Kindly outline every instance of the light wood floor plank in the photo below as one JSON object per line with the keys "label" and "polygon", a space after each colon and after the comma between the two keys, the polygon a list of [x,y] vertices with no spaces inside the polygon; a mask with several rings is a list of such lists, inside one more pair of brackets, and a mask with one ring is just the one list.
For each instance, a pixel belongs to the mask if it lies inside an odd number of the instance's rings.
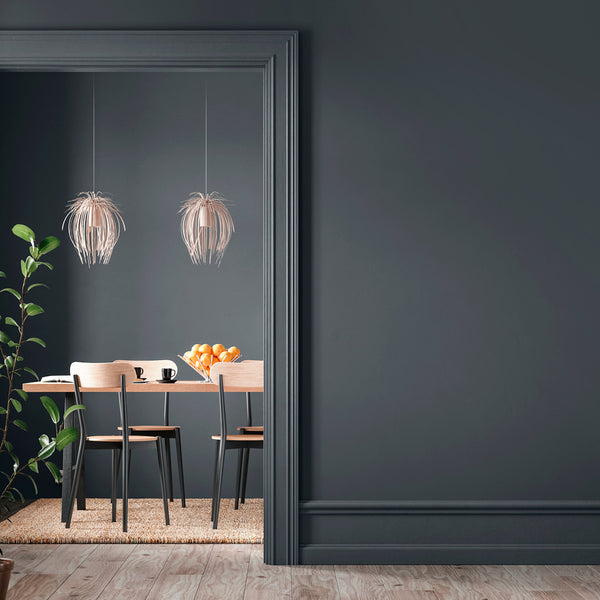
{"label": "light wood floor plank", "polygon": [[7,544],[3,546],[4,557],[12,559],[15,563],[9,584],[9,589],[15,585],[23,576],[29,573],[31,569],[44,560],[58,547],[56,544]]}
{"label": "light wood floor plank", "polygon": [[203,576],[196,596],[197,600],[221,600],[225,598],[229,600],[243,600],[252,545],[244,544],[235,545],[230,543],[229,545],[215,545]]}
{"label": "light wood floor plank", "polygon": [[529,591],[571,591],[573,588],[562,578],[555,573],[548,567],[544,565],[508,565],[504,568]]}
{"label": "light wood floor plank", "polygon": [[583,597],[574,591],[567,591],[563,590],[561,591],[540,591],[532,592],[532,595],[535,600],[583,600]]}
{"label": "light wood floor plank", "polygon": [[153,545],[137,545],[108,584],[99,597],[99,600],[145,600],[145,599],[173,550],[174,545],[151,544]]}
{"label": "light wood floor plank", "polygon": [[548,567],[563,580],[563,582],[569,586],[585,600],[600,600],[600,572],[594,566],[584,565],[552,565]]}
{"label": "light wood floor plank", "polygon": [[244,600],[289,600],[291,596],[292,576],[290,567],[278,565],[266,565],[263,561],[263,545],[255,545],[251,552],[244,598]]}
{"label": "light wood floor plank", "polygon": [[197,596],[198,589],[203,576],[180,574],[182,575],[167,575],[159,577],[153,586],[150,593],[147,597],[148,600],[194,600]]}
{"label": "light wood floor plank", "polygon": [[171,600],[194,600],[206,567],[213,549],[213,545],[200,545],[187,544],[176,546],[170,556],[148,595],[147,600],[162,600],[167,598]]}
{"label": "light wood floor plank", "polygon": [[390,587],[394,590],[419,591],[433,591],[432,583],[426,577],[426,569],[421,565],[385,565],[380,567],[382,574],[388,579]]}
{"label": "light wood floor plank", "polygon": [[342,565],[334,567],[339,592],[341,600],[391,600],[392,596],[389,586],[386,582],[386,576],[378,566],[374,565]]}
{"label": "light wood floor plank", "polygon": [[[42,560],[31,560],[24,573],[13,582],[8,597],[21,600],[25,598],[33,600],[45,600],[50,597],[75,569],[84,561],[88,554],[95,549],[95,545],[87,545],[83,548],[67,545],[57,545],[54,549],[45,551],[40,549],[36,550],[42,555]],[[21,562],[16,551],[16,559],[17,563]]]}
{"label": "light wood floor plank", "polygon": [[203,575],[215,545],[213,544],[176,544],[165,565],[163,572],[174,575]]}
{"label": "light wood floor plank", "polygon": [[292,600],[339,600],[340,598],[334,566],[295,566],[291,568],[292,574]]}
{"label": "light wood floor plank", "polygon": [[47,574],[65,574],[70,575],[97,547],[93,544],[62,544],[57,546],[56,550],[48,555],[49,556],[34,566],[30,567],[29,572]]}
{"label": "light wood floor plank", "polygon": [[123,563],[134,550],[135,545],[121,544],[115,545],[103,544],[97,546],[78,567],[60,586],[49,600],[66,600],[74,598],[78,600],[96,600],[121,567]]}
{"label": "light wood floor plank", "polygon": [[435,569],[427,568],[434,574],[430,575],[432,586],[437,596],[446,600],[532,600],[528,590],[524,590],[503,571],[501,576],[505,579],[490,580],[485,572],[468,567],[449,565],[439,566]]}
{"label": "light wood floor plank", "polygon": [[61,574],[56,575],[40,573],[26,574],[16,582],[14,586],[10,588],[7,596],[7,600],[47,600],[61,584],[67,575]]}
{"label": "light wood floor plank", "polygon": [[452,567],[452,570],[460,584],[473,589],[486,596],[491,600],[498,598],[506,600],[518,600],[531,598],[530,589],[518,579],[514,577],[501,565],[457,565]]}

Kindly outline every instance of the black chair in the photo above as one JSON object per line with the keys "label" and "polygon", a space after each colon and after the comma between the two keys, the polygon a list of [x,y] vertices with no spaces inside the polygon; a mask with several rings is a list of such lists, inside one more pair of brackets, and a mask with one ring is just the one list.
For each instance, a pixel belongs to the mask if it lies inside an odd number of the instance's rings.
{"label": "black chair", "polygon": [[225,454],[227,450],[238,450],[238,464],[236,482],[236,493],[235,508],[238,507],[243,456],[244,451],[248,452],[252,449],[262,449],[264,444],[264,435],[246,433],[234,435],[227,435],[227,425],[225,401],[225,390],[227,386],[254,387],[263,387],[263,370],[262,361],[245,362],[239,363],[218,363],[211,368],[211,379],[218,379],[219,388],[220,434],[211,437],[216,441],[215,464],[213,484],[213,494],[211,516],[213,528],[217,530],[223,479]]}
{"label": "black chair", "polygon": [[84,454],[85,450],[112,450],[112,487],[111,491],[112,521],[116,521],[117,484],[120,464],[122,462],[123,529],[127,532],[130,464],[130,450],[135,447],[155,448],[157,452],[161,488],[166,525],[170,525],[164,471],[164,459],[162,446],[157,436],[130,436],[128,421],[126,385],[135,379],[135,373],[132,366],[114,363],[84,363],[76,362],[71,365],[70,371],[73,376],[76,404],[83,404],[82,388],[114,388],[118,389],[121,429],[121,435],[88,436],[84,413],[86,411],[75,411],[80,433],[66,522],[66,527],[70,529],[74,506],[83,466]]}
{"label": "black chair", "polygon": [[[169,425],[169,392],[164,393],[164,416],[162,425],[129,425],[131,436],[156,436],[164,440],[166,459],[166,478],[168,489],[168,496],[172,503],[174,499],[170,441],[175,440],[182,507],[186,508],[186,502],[182,454],[180,425]],[[118,360],[114,363],[123,363],[142,368],[144,376],[149,380],[157,380],[162,378],[162,368],[172,368],[177,375],[177,366],[173,361],[167,360]]]}

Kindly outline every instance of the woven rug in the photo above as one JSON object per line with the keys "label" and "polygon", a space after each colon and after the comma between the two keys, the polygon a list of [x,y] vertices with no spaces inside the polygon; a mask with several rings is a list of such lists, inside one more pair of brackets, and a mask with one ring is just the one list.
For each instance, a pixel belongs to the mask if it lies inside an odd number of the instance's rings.
{"label": "woven rug", "polygon": [[111,522],[111,510],[110,499],[88,498],[86,511],[74,511],[71,528],[67,530],[60,520],[61,501],[58,497],[37,500],[6,520],[0,523],[0,543],[211,543],[254,544],[263,542],[263,499],[247,499],[237,510],[233,509],[234,499],[222,499],[220,510],[218,529],[213,531],[210,519],[211,499],[187,499],[185,510],[177,499],[169,505],[171,525],[165,526],[162,499],[129,499],[128,533],[123,533],[121,503],[118,503],[117,522]]}

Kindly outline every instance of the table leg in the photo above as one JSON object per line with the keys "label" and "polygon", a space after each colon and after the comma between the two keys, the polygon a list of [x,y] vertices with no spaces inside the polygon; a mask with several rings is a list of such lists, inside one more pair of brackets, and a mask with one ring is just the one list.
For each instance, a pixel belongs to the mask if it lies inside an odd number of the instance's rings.
{"label": "table leg", "polygon": [[[66,446],[62,452],[63,456],[62,461],[63,478],[62,487],[62,500],[61,521],[66,522],[68,511],[68,507],[69,495],[72,484],[74,460],[74,454],[77,448],[77,443],[73,443]],[[85,475],[84,464],[77,495],[77,510],[85,510],[86,506],[85,501]],[[65,393],[64,406],[65,411],[71,406],[75,405],[76,401],[74,392]],[[77,427],[74,413],[70,413],[65,420],[65,427]]]}

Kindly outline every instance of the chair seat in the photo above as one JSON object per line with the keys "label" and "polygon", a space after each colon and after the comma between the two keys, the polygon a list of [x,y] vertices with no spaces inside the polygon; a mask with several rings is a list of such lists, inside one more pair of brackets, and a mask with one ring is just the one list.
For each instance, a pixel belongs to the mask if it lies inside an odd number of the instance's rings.
{"label": "chair seat", "polygon": [[[86,437],[86,441],[94,442],[117,443],[122,442],[123,439],[121,435],[106,435],[104,436],[90,436]],[[157,437],[147,436],[133,436],[129,438],[129,442],[153,442],[157,441]]]}
{"label": "chair seat", "polygon": [[[226,438],[227,441],[253,442],[257,442],[264,441],[264,435],[245,435],[241,434],[239,435],[227,435]],[[221,435],[213,435],[212,438],[214,440],[221,440]]]}
{"label": "chair seat", "polygon": [[[129,429],[132,431],[173,431],[182,428],[179,426],[173,426],[169,425],[167,426],[163,425],[131,426],[130,424]],[[122,429],[120,426],[116,429],[120,430]]]}
{"label": "chair seat", "polygon": [[243,431],[255,433],[263,433],[264,431],[264,426],[244,426],[242,427],[238,427],[237,430],[239,431]]}

